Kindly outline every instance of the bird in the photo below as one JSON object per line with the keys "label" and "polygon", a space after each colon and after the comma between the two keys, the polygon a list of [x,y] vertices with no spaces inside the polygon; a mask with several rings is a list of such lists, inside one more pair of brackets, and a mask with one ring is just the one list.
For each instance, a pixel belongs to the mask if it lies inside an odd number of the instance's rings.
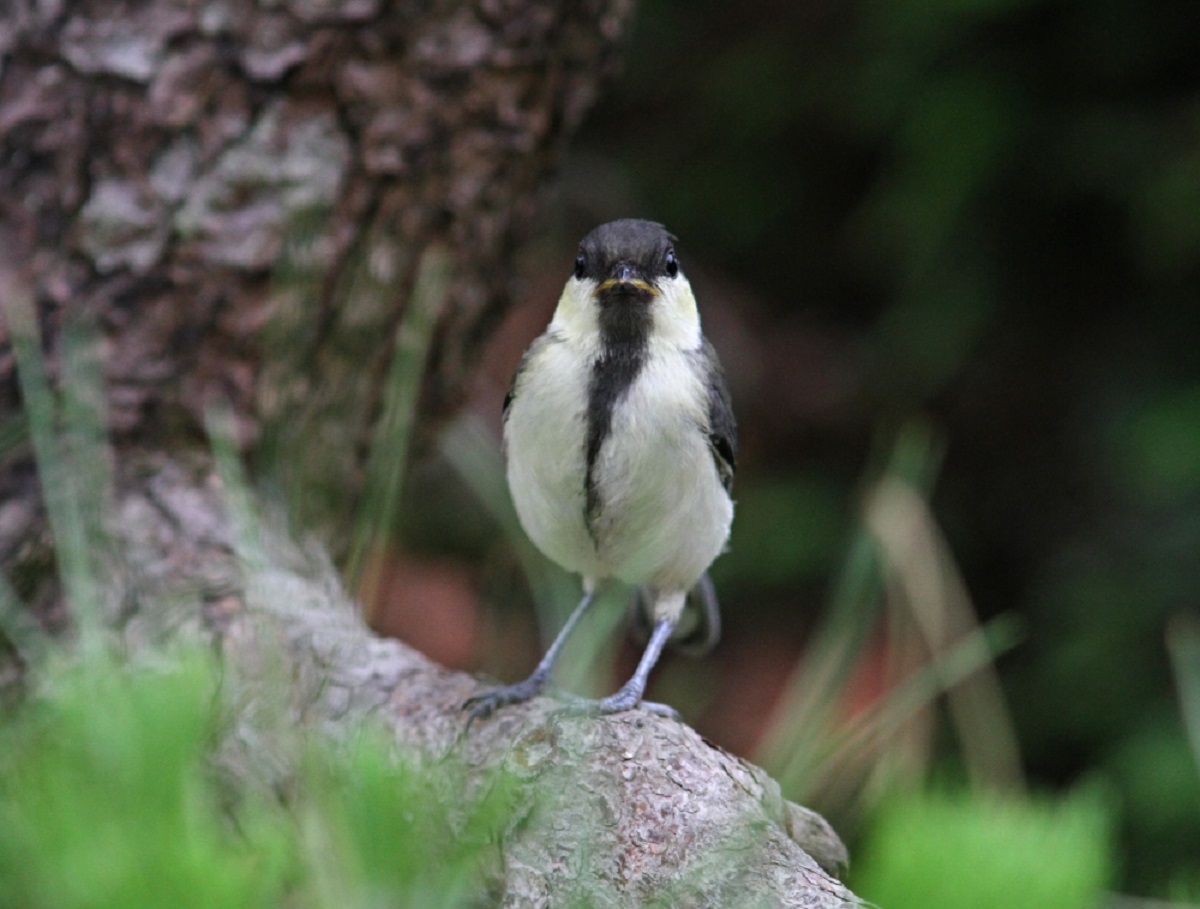
{"label": "bird", "polygon": [[587,704],[603,715],[637,708],[676,717],[671,707],[642,700],[649,676],[666,645],[685,644],[700,652],[714,645],[720,628],[716,594],[707,570],[726,548],[734,513],[732,486],[736,467],[737,433],[727,380],[714,348],[702,332],[696,299],[676,252],[676,238],[659,222],[624,218],[597,226],[584,237],[550,323],[522,356],[503,404],[503,438],[508,486],[522,529],[545,556],[582,579],[583,597],[530,676],[519,682],[486,690],[464,702],[472,721],[507,705],[528,701],[544,691],[566,640],[604,585],[617,581],[637,589],[633,607],[649,636],[634,674],[616,693]]}

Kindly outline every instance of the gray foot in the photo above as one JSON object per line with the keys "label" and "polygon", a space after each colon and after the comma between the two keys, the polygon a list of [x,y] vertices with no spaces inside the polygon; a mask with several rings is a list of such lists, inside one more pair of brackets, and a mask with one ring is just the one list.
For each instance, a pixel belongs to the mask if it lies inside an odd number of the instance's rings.
{"label": "gray foot", "polygon": [[662,703],[641,700],[637,693],[623,690],[603,699],[589,699],[576,696],[568,696],[566,706],[562,709],[570,714],[591,715],[610,715],[640,708],[649,713],[670,719],[681,720],[681,716],[673,707]]}
{"label": "gray foot", "polygon": [[637,707],[641,701],[642,691],[625,687],[613,694],[596,702],[596,707],[600,713],[607,714],[623,712]]}
{"label": "gray foot", "polygon": [[487,690],[466,700],[461,708],[469,714],[468,724],[474,720],[488,717],[496,710],[502,707],[528,701],[540,694],[545,686],[544,681],[533,676],[520,682]]}
{"label": "gray foot", "polygon": [[672,719],[680,719],[680,714],[673,708],[667,704],[641,700],[641,692],[623,689],[608,697],[595,702],[597,710],[602,714],[612,714],[626,711],[640,707],[647,712]]}
{"label": "gray foot", "polygon": [[642,701],[639,706],[644,710],[652,714],[666,718],[676,720],[682,722],[682,717],[676,709],[665,703],[646,701]]}

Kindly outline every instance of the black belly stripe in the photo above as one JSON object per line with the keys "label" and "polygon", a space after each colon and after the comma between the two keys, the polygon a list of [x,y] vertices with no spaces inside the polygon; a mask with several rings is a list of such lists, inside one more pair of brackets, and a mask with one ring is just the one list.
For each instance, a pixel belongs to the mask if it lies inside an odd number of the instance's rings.
{"label": "black belly stripe", "polygon": [[595,474],[595,468],[601,448],[611,431],[613,413],[617,404],[628,392],[645,364],[651,320],[649,308],[644,302],[631,297],[601,302],[600,321],[602,352],[592,364],[588,390],[585,488],[585,523],[593,542],[597,542],[595,524],[603,505]]}

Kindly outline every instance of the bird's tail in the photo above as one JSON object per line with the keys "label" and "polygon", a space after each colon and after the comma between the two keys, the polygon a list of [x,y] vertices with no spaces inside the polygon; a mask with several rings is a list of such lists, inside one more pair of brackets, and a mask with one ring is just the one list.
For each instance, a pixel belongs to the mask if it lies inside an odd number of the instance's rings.
{"label": "bird's tail", "polygon": [[[673,649],[692,657],[702,656],[710,652],[720,639],[721,623],[719,604],[714,585],[706,571],[688,593],[684,609],[669,645]],[[648,640],[654,623],[652,612],[655,600],[654,593],[650,588],[641,587],[636,590],[630,606],[630,622],[632,633],[642,643]]]}

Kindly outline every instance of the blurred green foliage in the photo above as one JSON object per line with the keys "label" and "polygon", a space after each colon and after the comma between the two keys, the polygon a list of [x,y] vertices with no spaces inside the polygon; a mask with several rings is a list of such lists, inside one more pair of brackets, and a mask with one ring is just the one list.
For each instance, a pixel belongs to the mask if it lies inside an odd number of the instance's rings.
{"label": "blurred green foliage", "polygon": [[287,800],[246,789],[215,771],[214,751],[233,720],[215,658],[202,651],[158,655],[152,663],[131,665],[95,651],[76,660],[59,650],[39,671],[35,695],[0,724],[0,905],[33,909],[139,909],[143,907],[368,907],[388,905],[449,907],[475,904],[484,867],[494,854],[493,839],[512,814],[504,781],[497,779],[482,802],[465,801],[461,772],[451,762],[433,767],[404,762],[384,735],[367,729],[338,746],[314,733],[304,743],[307,757],[286,784]]}
{"label": "blurred green foliage", "polygon": [[1017,906],[1093,909],[1100,904],[1113,867],[1107,809],[1094,791],[1084,791],[1055,802],[987,799],[961,792],[930,792],[895,797],[879,807],[850,880],[859,896],[887,909],[1006,909]]}
{"label": "blurred green foliage", "polygon": [[738,516],[729,546],[739,556],[720,560],[713,566],[713,577],[718,584],[740,586],[812,583],[826,578],[829,565],[839,558],[849,533],[849,516],[845,498],[836,482],[815,472],[808,472],[797,476],[761,477],[738,495]]}
{"label": "blurred green foliage", "polygon": [[277,899],[292,858],[287,841],[268,813],[238,812],[248,822],[236,836],[221,816],[217,787],[207,776],[202,760],[218,722],[213,700],[216,678],[213,667],[193,657],[164,667],[125,672],[106,659],[68,668],[0,728],[0,903],[31,907],[246,906],[269,905]]}

